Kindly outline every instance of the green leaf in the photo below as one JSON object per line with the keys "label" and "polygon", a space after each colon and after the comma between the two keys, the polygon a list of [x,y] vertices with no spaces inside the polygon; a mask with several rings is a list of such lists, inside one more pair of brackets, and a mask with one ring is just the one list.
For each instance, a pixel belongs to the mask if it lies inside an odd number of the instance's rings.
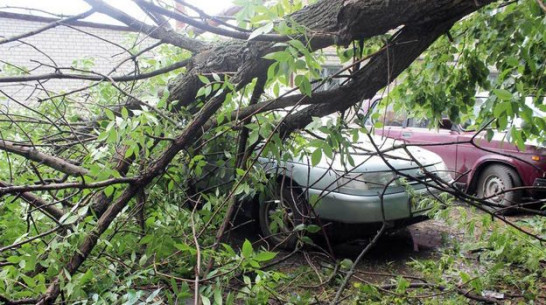
{"label": "green leaf", "polygon": [[82,286],[89,282],[92,278],[93,280],[93,273],[92,269],[88,269],[80,279],[80,283],[78,283]]}
{"label": "green leaf", "polygon": [[124,158],[128,158],[132,156],[134,151],[133,146],[129,146],[126,151],[124,157]]}
{"label": "green leaf", "polygon": [[316,233],[320,231],[321,230],[320,226],[312,224],[306,227],[306,230],[311,233]]}
{"label": "green leaf", "polygon": [[353,264],[353,261],[347,258],[345,259],[343,259],[340,263],[340,267],[345,270],[349,270]]}
{"label": "green leaf", "polygon": [[397,292],[402,293],[403,293],[407,290],[411,283],[403,277],[399,277],[397,285]]}
{"label": "green leaf", "polygon": [[249,258],[252,254],[253,250],[252,245],[250,241],[246,239],[244,243],[243,242],[242,250],[242,254],[245,258]]}
{"label": "green leaf", "polygon": [[232,247],[230,245],[226,244],[222,244],[222,245],[227,253],[231,256],[235,256],[236,254]]}
{"label": "green leaf", "polygon": [[308,96],[311,96],[312,92],[312,90],[310,82],[306,76],[302,75],[297,75],[295,78],[295,83],[298,87],[299,88],[301,93]]}
{"label": "green leaf", "polygon": [[210,82],[210,80],[206,77],[202,75],[198,75],[198,77],[201,82],[205,84],[209,84]]}
{"label": "green leaf", "polygon": [[105,107],[105,111],[104,109],[106,115],[108,119],[113,120],[115,120],[115,115],[110,109],[106,108]]}
{"label": "green leaf", "polygon": [[512,93],[507,90],[503,89],[493,89],[492,91],[499,99],[504,100],[511,100],[512,98]]}
{"label": "green leaf", "polygon": [[115,189],[112,185],[109,186],[104,189],[105,196],[110,197],[113,193]]}
{"label": "green leaf", "polygon": [[248,145],[251,145],[257,142],[259,138],[259,130],[252,130],[249,134],[248,141]]}
{"label": "green leaf", "polygon": [[78,215],[72,215],[68,217],[67,217],[65,221],[61,222],[65,225],[67,225],[75,223],[78,219],[79,218]]}
{"label": "green leaf", "polygon": [[237,177],[238,176],[242,176],[244,175],[246,171],[240,168],[236,168]]}
{"label": "green leaf", "polygon": [[488,129],[486,133],[487,133],[486,136],[487,141],[490,142],[491,142],[491,141],[494,136],[494,131],[490,129]]}
{"label": "green leaf", "polygon": [[138,264],[140,265],[138,266],[144,266],[146,263],[148,259],[147,255],[145,253],[139,260]]}
{"label": "green leaf", "polygon": [[207,85],[203,88],[205,88],[205,96],[209,96],[212,92],[212,87],[208,85]]}
{"label": "green leaf", "polygon": [[249,260],[248,263],[251,267],[258,269],[261,267],[259,263],[255,260],[251,259],[253,260]]}
{"label": "green leaf", "polygon": [[114,128],[110,130],[108,137],[108,141],[109,143],[113,143],[117,141],[118,137],[118,133],[116,129],[114,129]]}
{"label": "green leaf", "polygon": [[214,299],[215,305],[222,305],[223,303],[222,292],[220,288],[216,288],[214,291]]}
{"label": "green leaf", "polygon": [[252,279],[251,281],[250,277],[246,276],[243,276],[243,282],[248,286],[250,286],[252,283]]}
{"label": "green leaf", "polygon": [[312,153],[311,158],[311,162],[312,166],[316,166],[321,161],[322,157],[322,150],[319,148],[318,148]]}
{"label": "green leaf", "polygon": [[268,33],[272,30],[274,25],[273,22],[270,22],[261,27],[258,28],[252,32],[249,36],[248,40],[251,40],[257,37],[258,36]]}
{"label": "green leaf", "polygon": [[127,119],[129,115],[128,111],[126,107],[122,107],[121,112],[122,118]]}
{"label": "green leaf", "polygon": [[273,252],[265,251],[257,254],[253,257],[256,261],[261,262],[268,261],[276,257],[277,253]]}
{"label": "green leaf", "polygon": [[302,223],[300,224],[299,224],[293,228],[293,231],[301,231],[305,230],[306,226],[306,225]]}
{"label": "green leaf", "polygon": [[226,115],[222,112],[218,114],[217,119],[217,125],[221,125],[224,120],[225,116]]}
{"label": "green leaf", "polygon": [[[292,59],[292,55],[288,52],[284,51],[277,51],[279,52],[274,52],[266,54],[266,55],[262,57],[265,59],[275,60],[279,62],[286,62]],[[273,73],[276,75],[275,71],[280,66],[273,66],[273,65],[269,68],[273,70],[271,73]],[[269,71],[268,74],[269,76]]]}
{"label": "green leaf", "polygon": [[150,303],[154,300],[161,290],[161,288],[160,288],[156,290],[149,295],[146,300],[146,304]]}
{"label": "green leaf", "polygon": [[499,117],[501,114],[506,113],[509,108],[511,107],[511,103],[509,102],[501,102],[496,104],[494,109],[493,113],[495,117]]}
{"label": "green leaf", "polygon": [[221,82],[221,78],[220,77],[217,73],[213,73],[212,75],[213,79],[217,82]]}
{"label": "green leaf", "polygon": [[31,288],[37,287],[36,286],[36,281],[32,278],[28,276],[24,275],[22,275],[23,281]]}
{"label": "green leaf", "polygon": [[206,87],[203,87],[199,88],[198,93],[197,91],[196,97],[204,96],[206,91]]}
{"label": "green leaf", "polygon": [[312,239],[308,236],[302,236],[301,239],[301,241],[305,243],[306,244],[312,245],[314,244]]}
{"label": "green leaf", "polygon": [[295,48],[301,53],[305,55],[305,54],[309,54],[309,52],[305,45],[300,41],[298,40],[293,40],[289,41],[289,44]]}
{"label": "green leaf", "polygon": [[466,273],[462,271],[460,271],[459,273],[460,279],[461,277],[462,282],[466,284],[466,283],[470,282],[471,278],[471,276]]}
{"label": "green leaf", "polygon": [[180,291],[178,287],[178,285],[175,279],[173,278],[171,278],[170,283],[171,283],[171,287],[175,295],[179,295]]}
{"label": "green leaf", "polygon": [[226,300],[226,304],[229,305],[234,304],[234,298],[235,300],[234,294],[233,294],[230,292],[227,297]]}
{"label": "green leaf", "polygon": [[520,151],[525,151],[525,142],[522,136],[522,132],[521,131],[516,129],[517,128],[512,128],[511,130],[511,134],[514,142]]}

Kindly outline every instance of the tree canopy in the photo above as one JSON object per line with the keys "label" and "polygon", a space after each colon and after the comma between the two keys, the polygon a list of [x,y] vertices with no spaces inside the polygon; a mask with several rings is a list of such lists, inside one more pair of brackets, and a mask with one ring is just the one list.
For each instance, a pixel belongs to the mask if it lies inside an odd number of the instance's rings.
{"label": "tree canopy", "polygon": [[[507,139],[524,148],[526,141],[546,141],[546,118],[532,110],[546,111],[543,94],[546,87],[546,10],[542,0],[503,1],[481,0],[358,0],[286,1],[236,0],[233,17],[214,17],[184,2],[133,0],[154,22],[143,22],[102,0],[86,0],[92,11],[62,19],[33,32],[1,39],[0,44],[24,42],[25,38],[97,13],[106,14],[158,43],[126,48],[135,70],[125,75],[94,72],[92,59],[67,67],[48,65],[49,73],[39,74],[28,68],[3,62],[0,84],[31,83],[47,94],[37,101],[17,99],[0,90],[0,304],[101,303],[176,303],[189,298],[206,303],[322,303],[313,292],[296,297],[279,295],[274,291],[294,280],[287,274],[269,267],[279,261],[275,249],[259,248],[247,241],[237,250],[225,242],[240,200],[261,196],[269,178],[256,164],[259,155],[284,161],[297,154],[308,154],[314,163],[335,150],[346,151],[361,133],[374,132],[354,115],[367,110],[368,101],[381,100],[376,108],[389,107],[432,120],[432,129],[446,115],[459,124],[471,119],[477,127],[509,131]],[[468,270],[457,270],[447,255],[441,258],[446,269],[416,264],[433,282],[417,286],[400,276],[394,287],[367,285],[348,287],[359,292],[343,296],[352,300],[406,302],[424,290],[445,293],[445,300],[456,303],[468,297],[478,301],[493,301],[482,291],[505,285],[522,285],[517,301],[539,299],[546,257],[543,245],[546,224],[539,210],[529,230],[499,215],[492,215],[506,225],[491,224],[491,215],[464,223],[471,232],[477,224],[494,227],[492,236],[480,230],[481,239],[474,246],[484,252],[489,270],[483,280]],[[88,81],[81,89],[56,92],[48,91],[47,79],[78,79]],[[332,259],[332,291],[324,302],[338,302],[343,294],[337,272],[344,264]],[[198,187],[211,163],[222,170],[212,173],[218,185],[204,189]],[[445,191],[480,210],[479,199],[446,187]],[[326,70],[326,50],[335,50],[339,71]],[[517,268],[520,279],[502,277],[499,268]],[[300,134],[304,132],[327,135],[309,142]],[[472,111],[481,93],[485,100],[478,113]],[[188,25],[183,29],[175,29],[168,20],[175,20]],[[383,126],[376,112],[370,116],[376,128]],[[438,217],[447,216],[441,208],[432,211]],[[176,2],[199,17],[177,9]],[[527,123],[518,128],[511,123],[519,119]],[[439,207],[451,204],[449,200],[436,203]],[[18,107],[1,107],[8,102]],[[440,297],[428,301],[442,303]],[[443,271],[451,278],[441,278]]]}

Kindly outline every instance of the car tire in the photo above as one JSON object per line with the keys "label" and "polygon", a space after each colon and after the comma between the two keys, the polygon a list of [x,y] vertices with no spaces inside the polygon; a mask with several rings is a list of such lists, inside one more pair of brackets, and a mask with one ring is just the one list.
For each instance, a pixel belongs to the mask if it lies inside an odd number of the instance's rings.
{"label": "car tire", "polygon": [[[477,196],[480,198],[487,198],[493,196],[497,193],[506,190],[516,188],[521,186],[521,181],[519,176],[513,168],[505,165],[496,164],[487,167],[480,175],[477,186]],[[487,200],[502,207],[487,206],[486,208],[490,211],[495,212],[499,212],[502,214],[507,214],[511,210],[506,208],[519,203],[521,199],[522,195],[520,190],[516,190],[498,195]]]}
{"label": "car tire", "polygon": [[271,194],[260,204],[258,218],[261,231],[265,240],[271,244],[274,248],[278,247],[288,249],[294,249],[306,231],[301,229],[301,224],[306,224],[309,213],[309,207],[307,201],[296,186],[292,185],[291,181],[284,180],[271,188]]}

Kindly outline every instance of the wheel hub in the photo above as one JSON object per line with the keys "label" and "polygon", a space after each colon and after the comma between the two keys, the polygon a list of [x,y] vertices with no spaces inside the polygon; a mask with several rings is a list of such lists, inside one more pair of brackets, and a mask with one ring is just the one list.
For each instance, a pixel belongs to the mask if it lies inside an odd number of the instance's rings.
{"label": "wheel hub", "polygon": [[278,232],[271,232],[274,233],[282,233],[280,232],[286,233],[290,232],[294,229],[293,218],[293,213],[291,209],[286,206],[279,200],[273,200],[268,202],[267,211],[267,226],[271,228],[271,225],[276,222],[277,226]]}
{"label": "wheel hub", "polygon": [[504,198],[504,194],[498,194],[505,190],[505,186],[503,182],[499,177],[495,176],[490,176],[485,180],[484,187],[484,197],[493,202],[498,203],[502,202]]}

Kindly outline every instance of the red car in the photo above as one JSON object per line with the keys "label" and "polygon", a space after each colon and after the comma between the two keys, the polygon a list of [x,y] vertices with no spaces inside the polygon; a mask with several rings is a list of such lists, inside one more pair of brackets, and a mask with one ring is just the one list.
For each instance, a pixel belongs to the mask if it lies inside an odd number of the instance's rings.
{"label": "red car", "polygon": [[[515,146],[507,142],[502,135],[496,135],[489,143],[485,137],[486,132],[479,133],[474,140],[475,145],[469,142],[475,135],[476,131],[467,131],[458,125],[453,125],[448,119],[444,119],[439,130],[426,128],[429,122],[397,117],[393,114],[386,116],[385,125],[394,125],[376,129],[376,133],[391,138],[414,144],[433,144],[444,143],[445,145],[426,146],[425,148],[436,153],[442,157],[458,186],[470,194],[476,194],[480,197],[491,197],[490,201],[503,206],[509,206],[521,202],[529,197],[537,200],[546,198],[546,192],[532,187],[541,186],[546,186],[546,149],[531,145],[527,145],[525,151],[521,151]],[[513,191],[498,194],[499,192],[514,188],[520,188]]]}

